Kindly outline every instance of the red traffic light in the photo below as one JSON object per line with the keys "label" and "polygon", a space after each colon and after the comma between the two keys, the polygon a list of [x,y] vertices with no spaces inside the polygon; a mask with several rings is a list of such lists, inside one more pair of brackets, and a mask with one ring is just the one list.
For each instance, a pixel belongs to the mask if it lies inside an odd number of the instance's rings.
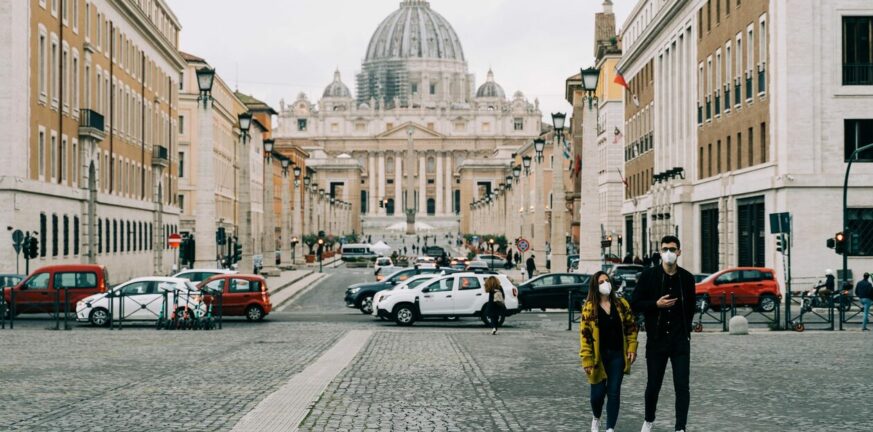
{"label": "red traffic light", "polygon": [[843,232],[840,232],[835,234],[835,239],[837,242],[841,242],[845,240],[845,236]]}

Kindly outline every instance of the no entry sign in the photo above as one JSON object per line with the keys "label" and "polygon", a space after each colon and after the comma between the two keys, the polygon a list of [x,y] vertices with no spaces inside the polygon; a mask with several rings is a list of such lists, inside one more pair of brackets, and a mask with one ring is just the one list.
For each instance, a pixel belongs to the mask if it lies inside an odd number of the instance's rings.
{"label": "no entry sign", "polygon": [[530,246],[529,242],[525,239],[520,239],[517,244],[517,247],[519,251],[523,253],[527,252],[530,248]]}
{"label": "no entry sign", "polygon": [[169,235],[168,240],[168,245],[172,248],[178,248],[181,244],[182,240],[180,235],[176,233],[174,233]]}

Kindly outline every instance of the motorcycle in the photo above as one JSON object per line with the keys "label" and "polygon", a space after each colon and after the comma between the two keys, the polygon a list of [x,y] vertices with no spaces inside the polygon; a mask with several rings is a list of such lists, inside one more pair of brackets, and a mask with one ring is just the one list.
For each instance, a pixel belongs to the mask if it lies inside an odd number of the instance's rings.
{"label": "motorcycle", "polygon": [[814,308],[827,308],[833,306],[843,312],[848,312],[852,306],[851,295],[849,289],[845,289],[837,291],[824,297],[818,293],[823,286],[820,280],[811,290],[803,293],[801,297],[801,310],[804,312],[810,312]]}

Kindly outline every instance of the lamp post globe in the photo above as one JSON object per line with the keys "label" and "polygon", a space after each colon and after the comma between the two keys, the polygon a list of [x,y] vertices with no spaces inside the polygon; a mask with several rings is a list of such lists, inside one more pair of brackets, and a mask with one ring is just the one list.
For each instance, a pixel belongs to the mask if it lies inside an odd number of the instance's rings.
{"label": "lamp post globe", "polygon": [[298,178],[300,177],[302,171],[299,165],[295,165],[294,169],[293,167],[293,172],[295,177]]}
{"label": "lamp post globe", "polygon": [[536,154],[538,162],[542,161],[543,152],[545,147],[545,140],[541,138],[538,138],[534,140],[534,147]]}
{"label": "lamp post globe", "polygon": [[566,114],[564,113],[553,113],[552,116],[553,124],[556,134],[559,134],[563,132],[565,126]]}
{"label": "lamp post globe", "polygon": [[265,157],[270,157],[271,154],[273,150],[275,141],[272,139],[267,139],[263,141],[263,143],[264,151],[267,156]]}
{"label": "lamp post globe", "polygon": [[213,85],[215,73],[215,69],[205,66],[196,70],[197,79],[199,90],[202,92],[207,93],[211,92]]}
{"label": "lamp post globe", "polygon": [[532,158],[527,155],[522,157],[522,161],[524,169],[526,173],[529,173]]}
{"label": "lamp post globe", "polygon": [[304,176],[304,185],[307,187],[309,187],[311,183],[311,177],[307,175],[308,176]]}

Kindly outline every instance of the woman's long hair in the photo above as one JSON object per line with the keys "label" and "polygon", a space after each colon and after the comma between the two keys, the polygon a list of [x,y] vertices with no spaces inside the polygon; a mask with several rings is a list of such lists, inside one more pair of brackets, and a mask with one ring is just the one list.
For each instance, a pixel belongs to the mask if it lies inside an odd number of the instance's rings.
{"label": "woman's long hair", "polygon": [[490,293],[494,291],[494,290],[501,289],[501,285],[499,281],[496,277],[492,276],[491,276],[486,279],[485,284],[485,292],[490,294]]}
{"label": "woman's long hair", "polygon": [[597,323],[599,307],[598,307],[601,295],[598,290],[599,286],[599,280],[601,275],[606,275],[612,287],[610,294],[608,295],[610,302],[613,306],[613,312],[617,311],[622,312],[620,304],[617,300],[615,293],[615,286],[611,278],[603,271],[597,271],[590,279],[588,295],[587,294],[586,302],[590,302],[593,306],[592,311],[592,318],[596,324]]}

